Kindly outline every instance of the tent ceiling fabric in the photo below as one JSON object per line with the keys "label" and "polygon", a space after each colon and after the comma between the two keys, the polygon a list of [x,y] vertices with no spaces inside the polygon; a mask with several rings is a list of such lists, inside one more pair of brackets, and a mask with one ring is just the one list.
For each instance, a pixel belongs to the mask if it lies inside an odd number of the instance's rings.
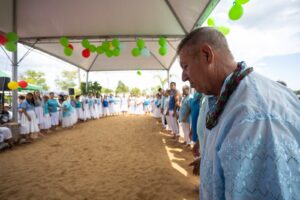
{"label": "tent ceiling fabric", "polygon": [[[176,55],[176,48],[180,40],[189,32],[194,29],[202,14],[213,11],[211,5],[216,5],[219,0],[106,0],[91,0],[87,1],[81,0],[1,0],[0,5],[0,32],[8,32],[12,31],[14,1],[16,4],[16,24],[17,32],[20,37],[20,42],[27,45],[31,45],[36,41],[35,48],[79,67],[87,71],[116,70],[155,69],[169,69]],[[108,58],[103,55],[92,54],[88,59],[81,57],[82,48],[80,42],[84,38],[88,38],[95,41],[97,46],[104,39],[118,38],[123,42],[126,47],[119,57]],[[139,37],[144,38],[147,46],[151,52],[151,57],[132,57],[131,50],[135,45],[134,40]],[[72,56],[68,57],[64,55],[63,48],[57,41],[61,36],[65,36],[69,38],[74,47],[74,52]],[[157,42],[160,36],[166,37],[169,44],[168,54],[165,56],[160,56],[158,52],[159,46]]]}

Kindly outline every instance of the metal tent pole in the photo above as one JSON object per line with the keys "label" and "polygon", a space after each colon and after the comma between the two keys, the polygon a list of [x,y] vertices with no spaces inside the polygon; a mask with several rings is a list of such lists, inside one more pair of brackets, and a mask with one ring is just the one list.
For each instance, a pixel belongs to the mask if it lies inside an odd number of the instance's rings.
{"label": "metal tent pole", "polygon": [[87,70],[86,75],[86,92],[88,92],[89,86],[89,73]]}
{"label": "metal tent pole", "polygon": [[[12,81],[18,81],[18,46],[17,44],[17,49],[16,51],[12,53]],[[12,101],[13,115],[13,119],[16,123],[18,120],[18,90],[14,90],[13,92],[12,90]],[[13,30],[16,34],[17,32],[17,27],[16,10],[17,10],[16,6],[16,0],[14,0],[13,3]]]}

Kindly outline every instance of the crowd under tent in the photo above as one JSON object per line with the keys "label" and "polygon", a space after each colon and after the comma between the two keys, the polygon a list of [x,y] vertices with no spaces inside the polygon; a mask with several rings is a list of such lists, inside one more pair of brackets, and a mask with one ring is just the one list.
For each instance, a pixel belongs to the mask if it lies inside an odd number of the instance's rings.
{"label": "crowd under tent", "polygon": [[[220,0],[112,0],[91,0],[87,1],[77,0],[1,0],[0,5],[0,33],[14,32],[18,34],[20,43],[28,46],[28,52],[24,55],[18,57],[17,51],[12,54],[12,80],[17,82],[18,72],[18,65],[34,48],[74,65],[87,72],[87,82],[89,72],[98,71],[146,70],[165,70],[169,77],[169,71],[176,58],[176,48],[182,38],[191,31],[197,27],[202,25]],[[94,53],[88,58],[83,58],[81,54],[83,48],[80,42],[84,39],[88,39],[92,44],[98,45],[105,40],[111,40],[117,37],[124,46],[120,55],[121,56],[109,58],[105,56]],[[136,46],[136,39],[142,38],[150,54],[148,57],[140,56],[136,57],[132,56],[131,50]],[[58,41],[63,36],[68,38],[74,49],[72,56],[65,56],[63,47]],[[168,44],[168,51],[165,56],[161,56],[158,51],[159,47],[158,40],[161,37],[165,37]],[[17,91],[13,91],[13,106],[14,120],[17,116]]]}

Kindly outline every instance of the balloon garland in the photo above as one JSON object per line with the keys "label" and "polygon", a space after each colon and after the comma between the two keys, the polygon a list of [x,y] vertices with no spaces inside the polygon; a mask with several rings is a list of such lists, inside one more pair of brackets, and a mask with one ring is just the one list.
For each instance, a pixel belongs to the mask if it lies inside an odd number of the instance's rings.
{"label": "balloon garland", "polygon": [[168,50],[168,44],[166,38],[162,37],[160,37],[158,42],[160,46],[159,50],[159,54],[162,56],[165,56],[167,54]]}
{"label": "balloon garland", "polygon": [[132,49],[131,54],[133,55],[131,56],[137,57],[141,55],[145,57],[149,57],[150,55],[150,53],[149,49],[145,46],[145,41],[143,39],[139,38],[136,41],[136,47]]}
{"label": "balloon garland", "polygon": [[64,54],[67,56],[72,56],[74,48],[72,44],[70,44],[68,38],[66,37],[62,37],[59,39],[59,43],[64,47]]}
{"label": "balloon garland", "polygon": [[17,50],[17,43],[19,39],[19,36],[14,32],[10,32],[8,33],[4,36],[5,35],[0,35],[0,45],[4,45],[4,46],[7,51],[14,52]]}

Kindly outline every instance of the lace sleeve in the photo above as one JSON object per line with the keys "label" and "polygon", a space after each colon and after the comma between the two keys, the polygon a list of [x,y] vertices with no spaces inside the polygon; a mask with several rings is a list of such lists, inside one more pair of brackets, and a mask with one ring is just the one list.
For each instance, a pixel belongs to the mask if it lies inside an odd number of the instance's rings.
{"label": "lace sleeve", "polygon": [[228,134],[221,145],[218,154],[223,171],[225,190],[225,198],[233,200],[245,200],[274,199],[278,200],[283,199],[300,199],[300,150],[299,146],[300,140],[300,131],[290,124],[278,119],[271,119],[267,117],[263,119],[255,119],[251,121],[246,121],[234,127]]}

